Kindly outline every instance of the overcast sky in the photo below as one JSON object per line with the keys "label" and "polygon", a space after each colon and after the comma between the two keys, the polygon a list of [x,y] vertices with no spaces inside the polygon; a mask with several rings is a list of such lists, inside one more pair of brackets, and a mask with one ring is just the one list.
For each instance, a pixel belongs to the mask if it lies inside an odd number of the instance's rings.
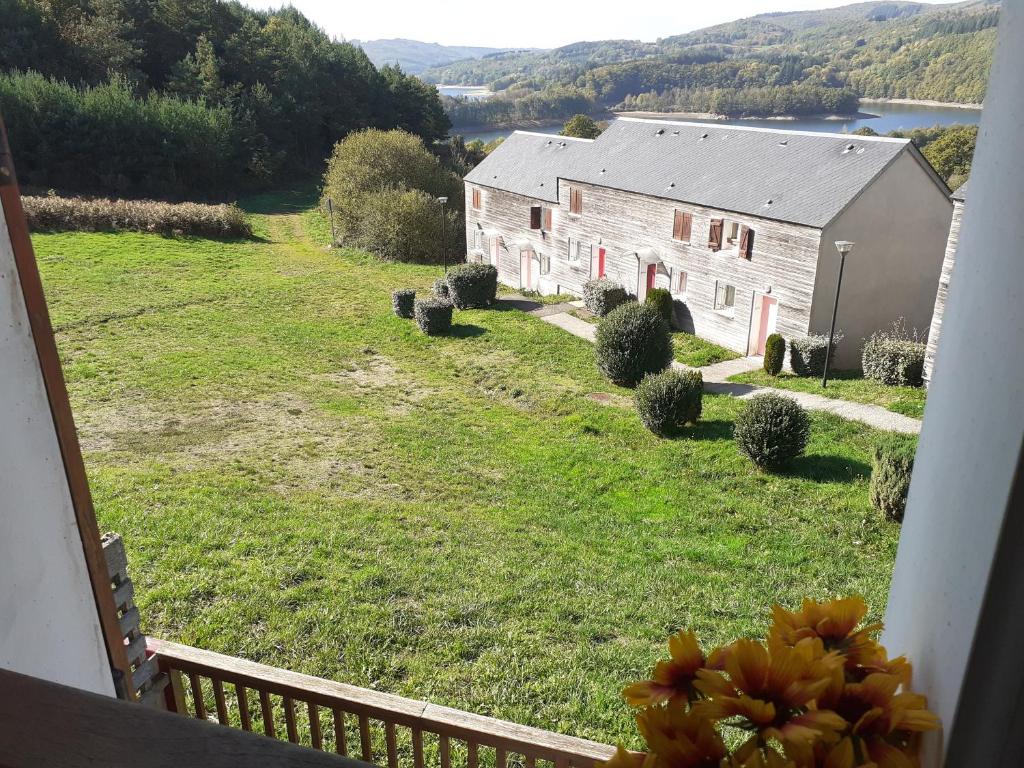
{"label": "overcast sky", "polygon": [[[376,0],[291,0],[293,5],[335,37],[364,40],[399,37],[451,45],[475,45],[493,47],[555,47],[582,40],[637,39],[648,41],[764,12],[834,7],[843,4],[842,0],[677,0],[673,2],[658,0],[522,0],[498,2],[494,0]],[[274,8],[283,5],[282,0],[242,0],[247,5],[259,8]]]}

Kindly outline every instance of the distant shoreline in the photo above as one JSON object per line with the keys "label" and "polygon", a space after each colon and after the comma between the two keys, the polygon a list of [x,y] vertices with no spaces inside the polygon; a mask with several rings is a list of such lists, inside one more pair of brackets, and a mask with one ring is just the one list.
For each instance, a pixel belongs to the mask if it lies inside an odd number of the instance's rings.
{"label": "distant shoreline", "polygon": [[845,120],[878,118],[879,115],[859,111],[852,114],[835,114],[831,113],[804,115],[767,116],[760,117],[748,116],[741,116],[737,117],[713,113],[695,112],[665,112],[643,111],[623,111],[612,113],[618,117],[649,119],[680,120],[717,120],[744,119],[778,121],[782,122],[806,119],[816,119],[841,121]]}
{"label": "distant shoreline", "polygon": [[984,106],[981,104],[946,102],[931,100],[896,98],[869,98],[865,97],[860,99],[861,104],[896,104],[969,110],[981,110]]}

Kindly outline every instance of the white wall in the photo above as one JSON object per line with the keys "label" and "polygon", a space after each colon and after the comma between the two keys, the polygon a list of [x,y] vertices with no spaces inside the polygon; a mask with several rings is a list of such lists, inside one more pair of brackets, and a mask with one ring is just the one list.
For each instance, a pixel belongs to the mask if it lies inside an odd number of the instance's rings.
{"label": "white wall", "polygon": [[1024,612],[1024,472],[1021,465],[1024,430],[1024,260],[1017,244],[1024,241],[1024,153],[1017,151],[1024,126],[1024,2],[1003,3],[997,45],[972,171],[971,201],[964,214],[954,278],[951,282],[888,604],[884,642],[893,654],[907,654],[914,665],[914,682],[944,723],[944,738],[932,738],[929,766],[940,764],[936,748],[944,741],[947,766],[1020,766],[1024,757],[1024,657],[1021,653]]}
{"label": "white wall", "polygon": [[99,693],[114,695],[111,673],[59,447],[18,278],[5,219],[0,215],[0,430],[0,667]]}

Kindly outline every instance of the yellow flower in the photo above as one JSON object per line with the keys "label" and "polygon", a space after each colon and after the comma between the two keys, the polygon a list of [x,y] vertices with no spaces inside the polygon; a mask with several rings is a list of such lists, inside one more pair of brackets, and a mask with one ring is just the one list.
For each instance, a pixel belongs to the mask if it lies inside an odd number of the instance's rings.
{"label": "yellow flower", "polygon": [[773,607],[773,625],[770,632],[770,642],[795,646],[799,641],[809,638],[817,638],[821,640],[826,650],[840,652],[846,657],[848,666],[857,664],[867,655],[874,653],[876,645],[870,636],[882,628],[880,623],[868,625],[858,630],[858,626],[867,613],[867,606],[859,596],[820,603],[805,597],[801,610],[791,612],[777,605]]}
{"label": "yellow flower", "polygon": [[667,706],[644,709],[636,715],[638,728],[650,751],[646,753],[629,752],[620,746],[611,760],[597,764],[605,768],[718,768],[727,755],[727,750],[714,724],[694,713],[686,711],[681,701]]}
{"label": "yellow flower", "polygon": [[692,632],[681,631],[669,639],[670,660],[659,661],[656,665],[651,679],[633,684],[625,688],[622,694],[627,703],[635,707],[648,707],[679,700],[684,701],[691,701],[698,697],[693,686],[697,671],[705,665],[705,658]]}

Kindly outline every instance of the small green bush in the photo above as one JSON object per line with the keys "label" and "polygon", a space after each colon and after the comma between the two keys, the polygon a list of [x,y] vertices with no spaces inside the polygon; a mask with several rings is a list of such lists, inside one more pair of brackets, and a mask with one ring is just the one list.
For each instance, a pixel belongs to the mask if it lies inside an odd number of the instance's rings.
{"label": "small green bush", "polygon": [[458,309],[477,308],[486,307],[492,304],[496,298],[498,273],[495,266],[488,264],[461,264],[451,269],[447,276],[448,296]]}
{"label": "small green bush", "polygon": [[668,325],[656,309],[650,306],[629,302],[614,309],[599,322],[596,330],[595,345],[596,360],[599,370],[613,382],[622,386],[635,386],[648,374],[661,372],[670,365],[673,353],[671,333]]}
{"label": "small green bush", "polygon": [[915,334],[908,334],[902,322],[896,322],[890,330],[873,333],[865,343],[862,354],[862,365],[865,377],[890,386],[923,386],[923,373],[926,345],[918,340]]}
{"label": "small green bush", "polygon": [[420,329],[429,336],[444,335],[450,331],[452,323],[453,304],[448,299],[433,298],[415,301],[414,310],[415,319]]}
{"label": "small green bush", "polygon": [[[799,376],[823,376],[828,345],[828,337],[824,335],[810,335],[802,338],[794,338],[789,341],[790,353],[790,364],[794,373]],[[836,332],[833,341],[832,356],[833,360],[838,346],[842,339],[842,333]]]}
{"label": "small green bush", "polygon": [[784,360],[786,346],[784,338],[778,334],[772,334],[766,339],[763,365],[764,369],[769,375],[776,376],[781,372]]}
{"label": "small green bush", "polygon": [[244,238],[253,236],[251,227],[241,209],[232,204],[209,205],[196,203],[171,203],[148,200],[118,200],[47,195],[43,196],[24,196],[22,199],[29,227],[33,231],[131,231],[148,232],[171,236],[178,235],[218,238]]}
{"label": "small green bush", "polygon": [[784,465],[804,451],[810,436],[810,420],[806,411],[795,401],[788,397],[772,393],[754,395],[736,419],[734,437],[740,451],[761,468],[770,469]]}
{"label": "small green bush", "polygon": [[665,437],[678,434],[685,425],[695,423],[700,417],[702,410],[703,381],[700,371],[680,371],[669,369],[662,372],[645,376],[636,388],[635,404],[642,423],[655,434]]}
{"label": "small green bush", "polygon": [[599,317],[604,317],[615,308],[630,300],[624,286],[604,278],[588,281],[584,284],[583,293],[584,304],[587,310]]}
{"label": "small green bush", "polygon": [[441,298],[449,298],[449,286],[446,278],[437,278],[433,285],[433,292],[436,297]]}
{"label": "small green bush", "polygon": [[411,289],[399,289],[392,292],[392,303],[394,314],[400,318],[409,319],[414,317],[415,290]]}
{"label": "small green bush", "polygon": [[668,290],[661,288],[654,288],[649,290],[645,299],[645,303],[652,306],[659,311],[662,316],[671,328],[673,317],[673,300],[671,294]]}
{"label": "small green bush", "polygon": [[873,447],[872,470],[869,491],[871,502],[874,508],[893,520],[902,521],[904,515],[917,445],[917,438],[913,435],[891,433],[880,437]]}

